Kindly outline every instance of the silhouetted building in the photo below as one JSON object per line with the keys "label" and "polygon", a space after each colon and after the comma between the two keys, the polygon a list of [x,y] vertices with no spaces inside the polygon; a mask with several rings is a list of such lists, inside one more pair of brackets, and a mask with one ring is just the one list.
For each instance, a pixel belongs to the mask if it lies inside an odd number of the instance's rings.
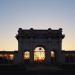
{"label": "silhouetted building", "polygon": [[71,50],[72,51],[66,50],[68,51],[62,51],[62,52],[64,63],[75,63],[75,51]]}
{"label": "silhouetted building", "polygon": [[14,64],[15,56],[17,56],[17,51],[0,51],[0,64]]}
{"label": "silhouetted building", "polygon": [[58,63],[62,63],[63,62],[62,49],[62,40],[64,37],[64,35],[62,33],[62,29],[61,28],[57,30],[53,30],[49,28],[48,30],[36,30],[32,28],[29,30],[24,30],[21,28],[19,28],[18,32],[18,36],[17,34],[16,37],[18,41],[18,53],[17,62],[19,63],[26,62],[26,59],[28,61],[29,59],[29,62],[44,62],[55,63],[53,62]]}
{"label": "silhouetted building", "polygon": [[62,63],[60,64],[65,63],[75,63],[75,52],[74,50],[72,51],[67,50],[67,51],[62,50],[62,40],[65,36],[62,34],[62,30],[61,28],[57,30],[50,29],[50,28],[47,30],[37,30],[36,28],[36,30],[32,28],[28,30],[26,29],[19,28],[18,33],[16,36],[16,38],[18,41],[18,51],[0,51],[0,64],[11,64],[26,63],[37,63],[35,62],[44,63],[42,62],[47,63],[51,63],[49,64],[53,63],[51,64],[58,63]]}

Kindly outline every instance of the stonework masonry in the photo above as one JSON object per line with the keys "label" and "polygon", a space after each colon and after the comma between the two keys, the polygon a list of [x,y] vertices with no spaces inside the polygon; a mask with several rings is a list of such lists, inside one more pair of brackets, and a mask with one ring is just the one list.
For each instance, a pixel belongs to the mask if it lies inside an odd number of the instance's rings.
{"label": "stonework masonry", "polygon": [[30,62],[34,62],[34,51],[36,47],[43,47],[45,50],[45,62],[47,62],[51,63],[50,52],[53,51],[55,52],[55,63],[62,63],[63,61],[63,57],[61,52],[62,50],[62,39],[65,37],[62,33],[62,28],[58,29],[59,30],[54,30],[50,28],[47,30],[40,30],[34,29],[32,28],[28,30],[26,29],[19,28],[18,33],[16,36],[16,38],[18,41],[18,54],[16,59],[18,63],[20,63],[24,62],[24,58],[23,55],[24,57],[24,52],[27,51],[31,52],[30,53]]}

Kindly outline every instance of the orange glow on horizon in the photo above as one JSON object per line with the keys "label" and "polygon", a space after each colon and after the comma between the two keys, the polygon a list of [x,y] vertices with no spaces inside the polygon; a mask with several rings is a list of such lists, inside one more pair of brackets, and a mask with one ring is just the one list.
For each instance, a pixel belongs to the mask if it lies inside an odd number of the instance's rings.
{"label": "orange glow on horizon", "polygon": [[[13,41],[12,39],[11,42],[7,40],[6,42],[6,39],[2,39],[5,41],[1,41],[0,39],[0,44],[1,42],[0,47],[0,51],[13,51],[18,50],[18,44],[16,39]],[[62,41],[62,50],[69,51],[67,50],[73,51],[71,50],[75,51],[75,40],[73,40],[67,37],[65,37]],[[67,38],[68,38],[68,39],[67,40]]]}

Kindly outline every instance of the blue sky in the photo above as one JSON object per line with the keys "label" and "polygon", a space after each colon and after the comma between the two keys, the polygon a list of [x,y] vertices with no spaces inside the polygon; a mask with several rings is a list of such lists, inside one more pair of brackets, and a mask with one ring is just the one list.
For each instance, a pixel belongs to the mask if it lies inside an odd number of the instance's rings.
{"label": "blue sky", "polygon": [[18,44],[16,39],[15,38],[16,33],[17,35],[17,31],[19,27],[24,29],[28,29],[32,27],[36,29],[46,29],[50,28],[55,29],[63,28],[63,32],[65,35],[65,39],[64,37],[62,49],[69,50],[75,50],[75,34],[74,36],[75,32],[75,0],[0,0],[0,50],[13,50],[17,49],[18,46],[16,45]]}

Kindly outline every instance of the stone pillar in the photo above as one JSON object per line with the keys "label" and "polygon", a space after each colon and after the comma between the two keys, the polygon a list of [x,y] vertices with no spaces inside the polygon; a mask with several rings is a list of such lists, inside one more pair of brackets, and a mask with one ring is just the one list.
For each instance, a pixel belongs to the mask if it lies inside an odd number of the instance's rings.
{"label": "stone pillar", "polygon": [[18,52],[18,54],[16,55],[14,63],[16,64],[21,63],[25,62],[24,61],[24,53],[22,52]]}
{"label": "stone pillar", "polygon": [[34,51],[31,51],[30,54],[30,63],[33,63],[34,59]]}
{"label": "stone pillar", "polygon": [[46,63],[50,63],[50,51],[45,51],[45,59]]}
{"label": "stone pillar", "polygon": [[63,64],[63,58],[61,52],[57,52],[57,63],[61,64],[62,62]]}
{"label": "stone pillar", "polygon": [[23,47],[23,39],[21,38],[19,38],[18,43],[18,53],[15,60],[15,63],[23,63],[24,62],[24,58]]}

